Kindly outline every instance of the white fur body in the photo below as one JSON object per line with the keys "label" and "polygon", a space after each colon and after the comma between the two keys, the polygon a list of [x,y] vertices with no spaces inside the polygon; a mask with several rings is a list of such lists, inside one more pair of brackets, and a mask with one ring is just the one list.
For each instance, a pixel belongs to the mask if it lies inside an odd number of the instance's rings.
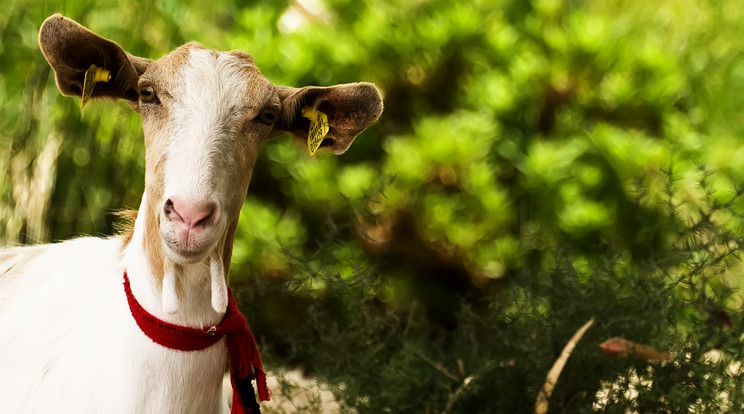
{"label": "white fur body", "polygon": [[[0,412],[23,413],[222,413],[228,410],[226,399],[222,397],[222,379],[228,359],[224,340],[202,351],[171,350],[155,343],[140,331],[130,313],[123,288],[123,272],[127,271],[134,296],[149,313],[167,322],[206,330],[222,320],[227,305],[226,277],[222,263],[211,263],[222,258],[218,243],[223,240],[228,218],[221,212],[231,185],[219,172],[238,167],[218,155],[234,151],[225,144],[235,140],[232,129],[220,134],[217,126],[227,124],[231,114],[220,107],[227,102],[231,108],[242,96],[236,71],[220,71],[219,60],[209,50],[188,50],[190,60],[178,71],[179,89],[170,89],[180,97],[172,108],[172,122],[156,132],[168,138],[164,160],[165,195],[155,203],[162,205],[166,198],[177,198],[184,204],[197,204],[205,200],[217,206],[211,225],[188,229],[163,214],[159,228],[147,228],[145,217],[154,213],[148,209],[148,191],[144,194],[130,242],[125,246],[122,238],[106,239],[86,238],[50,245],[12,249],[0,253],[0,271],[10,268],[0,278],[0,335],[5,339],[0,341]],[[163,242],[166,260],[153,260],[146,247],[148,239],[162,236],[178,247],[197,246],[195,256],[184,259]],[[206,81],[209,73],[218,74],[229,87],[223,88]],[[231,210],[238,210],[245,190],[231,195]],[[159,279],[153,266],[166,268],[163,280]]]}
{"label": "white fur body", "polygon": [[[122,285],[124,268],[128,268],[133,290],[147,310],[156,314],[157,295],[144,295],[144,289],[149,282],[138,275],[139,261],[130,249],[122,254],[122,239],[80,238],[53,245],[12,248],[0,253],[2,262],[0,285],[0,336],[7,340],[0,340],[0,402],[4,413],[225,413],[229,411],[221,389],[226,357],[224,340],[202,351],[186,351],[171,350],[154,343],[140,331],[130,313]],[[210,316],[200,315],[200,319],[209,320]]]}
{"label": "white fur body", "polygon": [[[161,142],[164,153],[148,152],[148,156],[161,160],[153,187],[164,189],[154,204],[160,206],[167,200],[178,200],[178,208],[205,203],[215,206],[208,225],[186,226],[174,206],[170,217],[159,209],[157,214],[148,208],[154,203],[146,190],[128,244],[121,237],[109,239],[84,238],[45,246],[17,248],[0,252],[0,290],[0,398],[0,412],[23,413],[227,413],[227,401],[222,395],[222,383],[228,357],[224,339],[202,351],[171,350],[153,342],[140,331],[130,313],[123,288],[123,274],[126,269],[135,298],[149,313],[167,322],[206,330],[223,319],[227,303],[226,275],[222,261],[228,214],[239,212],[258,148],[250,133],[245,139],[252,150],[241,156],[243,166],[223,155],[240,151],[229,144],[238,141],[239,124],[231,109],[244,104],[249,87],[235,66],[242,61],[231,56],[223,57],[205,49],[186,50],[184,64],[175,68],[179,82],[168,90],[175,95],[167,122],[146,113],[145,120],[155,119],[158,129],[144,129]],[[154,240],[165,251],[165,257],[153,258],[147,247]],[[159,227],[148,227],[146,217],[158,216]],[[230,179],[240,172],[244,175],[241,185]],[[157,277],[157,268],[164,269],[162,280]],[[196,252],[182,258],[183,250]]]}

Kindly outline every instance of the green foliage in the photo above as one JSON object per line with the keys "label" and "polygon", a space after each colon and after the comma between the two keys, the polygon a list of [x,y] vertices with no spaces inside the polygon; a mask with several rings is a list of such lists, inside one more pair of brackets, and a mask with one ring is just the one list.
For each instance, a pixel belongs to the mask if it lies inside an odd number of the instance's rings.
{"label": "green foliage", "polygon": [[[593,315],[597,321],[574,351],[550,401],[552,412],[736,412],[744,405],[737,361],[741,359],[741,264],[743,151],[738,139],[744,131],[739,94],[744,85],[742,8],[734,1],[543,0],[457,1],[379,1],[267,2],[246,6],[242,2],[140,1],[106,5],[77,0],[60,6],[29,0],[3,5],[0,16],[0,163],[7,172],[0,180],[0,235],[6,243],[55,241],[80,233],[111,234],[114,222],[112,210],[137,207],[143,186],[144,158],[138,117],[123,103],[91,103],[81,113],[76,100],[60,96],[35,40],[39,24],[54,11],[66,14],[137,55],[156,58],[191,39],[217,49],[243,49],[252,54],[264,74],[275,83],[296,86],[372,80],[383,90],[386,108],[381,121],[363,134],[343,157],[322,153],[312,159],[285,138],[268,143],[259,159],[237,232],[230,279],[266,349],[269,366],[299,365],[333,385],[342,404],[359,412],[530,412],[548,370],[573,332]],[[675,361],[664,364],[606,357],[595,345],[616,336],[672,352]]]}

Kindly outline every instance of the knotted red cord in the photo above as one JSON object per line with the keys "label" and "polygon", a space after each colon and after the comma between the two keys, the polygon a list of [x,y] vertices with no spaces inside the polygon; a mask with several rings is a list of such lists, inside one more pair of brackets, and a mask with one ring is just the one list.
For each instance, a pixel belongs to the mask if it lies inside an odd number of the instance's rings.
{"label": "knotted red cord", "polygon": [[259,411],[251,383],[251,379],[256,379],[259,399],[264,402],[269,400],[269,392],[258,348],[244,316],[238,308],[230,289],[228,289],[228,304],[226,314],[220,323],[206,330],[202,330],[173,324],[161,320],[148,312],[141,306],[132,293],[128,276],[125,270],[124,275],[124,288],[131,313],[142,332],[156,343],[168,348],[184,351],[195,351],[209,347],[225,336],[230,362],[231,383],[233,388],[232,414],[245,414]]}

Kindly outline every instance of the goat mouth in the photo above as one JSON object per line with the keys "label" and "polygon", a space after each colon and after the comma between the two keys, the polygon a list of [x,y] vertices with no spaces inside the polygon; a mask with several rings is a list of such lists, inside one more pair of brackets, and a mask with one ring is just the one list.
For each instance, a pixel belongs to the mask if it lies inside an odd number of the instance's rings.
{"label": "goat mouth", "polygon": [[164,238],[163,240],[167,256],[173,261],[177,263],[184,264],[199,262],[208,256],[208,254],[211,250],[211,246],[189,246],[185,247],[175,241]]}
{"label": "goat mouth", "polygon": [[169,259],[178,264],[190,264],[202,261],[206,258],[215,247],[219,240],[222,228],[221,221],[219,221],[205,230],[200,228],[187,229],[182,226],[174,225],[170,222],[162,222],[160,230],[160,236],[164,250]]}

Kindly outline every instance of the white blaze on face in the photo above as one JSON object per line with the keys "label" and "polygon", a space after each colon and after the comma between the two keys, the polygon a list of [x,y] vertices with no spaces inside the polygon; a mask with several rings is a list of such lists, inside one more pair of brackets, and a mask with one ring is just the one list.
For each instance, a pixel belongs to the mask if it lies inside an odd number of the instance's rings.
{"label": "white blaze on face", "polygon": [[[266,105],[268,82],[255,70],[246,70],[246,61],[231,54],[216,53],[205,49],[191,49],[179,70],[169,95],[170,103],[169,115],[170,135],[165,154],[162,201],[163,210],[160,222],[160,229],[168,257],[176,263],[191,263],[204,260],[217,245],[231,218],[227,215],[236,214],[242,201],[258,147],[266,131],[251,129],[253,117]],[[256,79],[263,88],[254,91]]]}
{"label": "white blaze on face", "polygon": [[143,202],[145,227],[160,230],[146,232],[144,239],[150,268],[162,283],[162,304],[166,312],[175,312],[180,308],[179,286],[183,286],[182,278],[201,279],[205,268],[210,274],[213,309],[220,314],[224,313],[227,302],[226,265],[230,248],[225,249],[225,243],[237,221],[260,146],[269,136],[281,109],[281,102],[276,88],[260,74],[251,57],[243,52],[214,52],[192,42],[151,64],[138,81],[139,91],[148,90],[147,100],[142,93],[138,108],[142,116],[146,147],[146,198]]}

